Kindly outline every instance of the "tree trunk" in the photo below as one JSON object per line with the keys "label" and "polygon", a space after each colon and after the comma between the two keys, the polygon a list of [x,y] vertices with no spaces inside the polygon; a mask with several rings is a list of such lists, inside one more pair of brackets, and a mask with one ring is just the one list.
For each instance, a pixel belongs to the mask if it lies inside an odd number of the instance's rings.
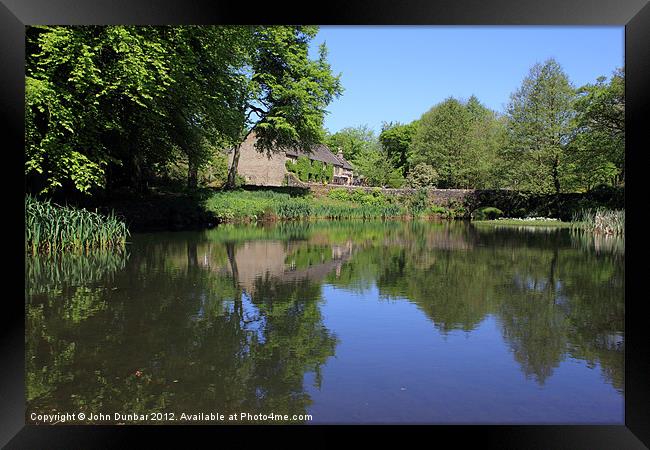
{"label": "tree trunk", "polygon": [[552,175],[556,194],[560,194],[560,190],[559,169],[559,158],[555,157],[553,164]]}
{"label": "tree trunk", "polygon": [[234,148],[233,153],[233,158],[231,166],[229,169],[228,178],[226,185],[226,188],[230,189],[234,189],[236,186],[236,180],[237,170],[240,154],[241,144]]}
{"label": "tree trunk", "polygon": [[191,158],[189,158],[188,163],[188,175],[187,184],[188,188],[195,189],[198,183],[198,166],[195,161]]}

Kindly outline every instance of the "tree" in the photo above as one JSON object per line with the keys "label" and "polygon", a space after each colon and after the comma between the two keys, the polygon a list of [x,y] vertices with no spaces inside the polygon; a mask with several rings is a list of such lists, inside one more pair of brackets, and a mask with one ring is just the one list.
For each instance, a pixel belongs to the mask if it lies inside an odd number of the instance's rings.
{"label": "tree", "polygon": [[[26,163],[25,172],[31,185],[39,192],[51,192],[70,183],[77,191],[88,192],[91,188],[105,184],[107,166],[127,166],[130,148],[138,148],[142,158],[163,159],[168,145],[157,145],[164,137],[157,138],[155,121],[150,120],[162,111],[156,102],[164,96],[166,87],[173,82],[167,70],[165,48],[153,35],[151,27],[86,27],[28,27],[26,33],[27,47],[26,70]],[[141,127],[149,132],[138,133],[133,130]],[[155,154],[147,153],[153,148],[161,149]]]}
{"label": "tree", "polygon": [[185,26],[161,27],[139,26],[112,26],[50,27],[27,28],[26,91],[26,136],[25,171],[31,191],[51,192],[65,188],[87,193],[98,187],[146,188],[146,180],[160,174],[172,163],[186,160],[188,186],[196,186],[199,171],[212,159],[215,149],[235,147],[234,163],[229,170],[228,184],[234,185],[239,145],[253,129],[258,135],[258,149],[270,151],[296,145],[305,149],[322,140],[322,121],[326,106],[341,90],[339,78],[332,75],[327,60],[324,45],[316,62],[308,59],[308,43],[316,35],[317,27]]}
{"label": "tree", "polygon": [[378,141],[373,130],[366,125],[362,125],[355,127],[346,127],[333,134],[327,136],[325,141],[329,148],[336,154],[339,149],[343,152],[343,156],[348,160],[353,160],[360,152],[378,148]]}
{"label": "tree", "polygon": [[246,92],[246,80],[240,76],[241,67],[246,63],[253,32],[247,27],[182,26],[178,27],[166,27],[159,29],[163,40],[173,51],[173,56],[170,60],[170,73],[175,82],[166,93],[165,116],[169,121],[167,127],[172,141],[185,156],[188,163],[188,187],[197,187],[199,169],[210,161],[215,149],[226,147],[233,144],[239,136],[239,129],[244,113],[234,105],[240,104]]}
{"label": "tree", "polygon": [[240,106],[244,118],[240,125],[240,140],[234,148],[232,164],[230,168],[227,187],[234,188],[241,145],[251,132],[256,132],[256,149],[270,153],[296,147],[309,151],[313,145],[324,140],[322,126],[325,109],[332,99],[341,94],[340,76],[332,75],[325,46],[321,44],[319,58],[314,61],[308,58],[308,44],[316,35],[318,28],[313,26],[276,26],[272,27],[257,27],[253,34],[253,47],[248,68],[243,74],[248,80],[246,96]]}
{"label": "tree", "polygon": [[251,27],[206,27],[92,26],[66,27],[28,27],[27,32],[26,84],[26,173],[33,188],[41,192],[51,192],[68,185],[78,191],[87,192],[94,188],[120,185],[141,188],[143,180],[182,156],[188,161],[188,183],[195,186],[198,168],[211,159],[212,149],[238,138],[242,112],[232,106],[241,104],[245,86],[240,72],[251,45]]}
{"label": "tree", "polygon": [[595,84],[587,84],[578,89],[577,98],[574,105],[576,112],[574,131],[570,147],[570,159],[575,169],[573,175],[578,187],[591,188],[601,183],[614,184],[623,184],[625,172],[625,117],[624,72],[622,68],[616,70],[609,81],[604,77],[599,77]]}
{"label": "tree", "polygon": [[438,180],[438,175],[435,169],[426,163],[419,163],[411,170],[406,178],[406,185],[412,188],[433,187],[435,186]]}
{"label": "tree", "polygon": [[572,106],[574,98],[574,91],[566,74],[554,59],[550,59],[543,63],[534,65],[518,90],[512,94],[507,110],[507,133],[509,141],[503,156],[509,161],[511,168],[509,175],[513,187],[538,192],[552,192],[559,193],[562,189],[562,182],[567,170],[567,146],[571,130],[571,124],[574,114]]}
{"label": "tree", "polygon": [[353,162],[355,168],[364,178],[369,185],[376,186],[386,186],[394,188],[402,187],[404,180],[401,171],[393,166],[385,153],[377,149],[366,149],[357,154]]}
{"label": "tree", "polygon": [[492,167],[495,161],[496,149],[499,144],[500,126],[496,115],[480,103],[477,98],[473,97],[466,103],[450,98],[435,106],[422,116],[417,125],[409,151],[410,155],[409,165],[413,167],[423,162],[434,168],[439,175],[438,186],[445,188],[477,188],[488,187],[491,182]]}
{"label": "tree", "polygon": [[398,122],[394,123],[383,123],[382,130],[379,136],[379,142],[394,166],[401,169],[403,175],[406,176],[409,171],[409,149],[417,128],[418,121],[414,121],[408,124],[402,124]]}

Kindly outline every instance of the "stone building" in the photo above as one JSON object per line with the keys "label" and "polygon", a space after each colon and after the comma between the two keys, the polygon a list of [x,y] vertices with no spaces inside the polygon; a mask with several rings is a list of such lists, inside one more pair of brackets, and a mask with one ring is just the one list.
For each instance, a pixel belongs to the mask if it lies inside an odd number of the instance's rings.
{"label": "stone building", "polygon": [[[288,171],[286,167],[286,161],[296,162],[300,156],[305,156],[312,161],[319,161],[325,164],[333,166],[333,177],[332,184],[351,185],[354,178],[353,168],[349,162],[345,160],[341,151],[336,155],[325,145],[321,144],[314,146],[311,152],[306,152],[300,149],[292,149],[280,152],[274,152],[269,155],[265,152],[258,151],[255,147],[256,137],[252,132],[241,145],[238,167],[238,174],[245,179],[246,184],[262,186],[282,186],[285,181]],[[233,152],[231,151],[228,156],[228,164],[232,164]]]}

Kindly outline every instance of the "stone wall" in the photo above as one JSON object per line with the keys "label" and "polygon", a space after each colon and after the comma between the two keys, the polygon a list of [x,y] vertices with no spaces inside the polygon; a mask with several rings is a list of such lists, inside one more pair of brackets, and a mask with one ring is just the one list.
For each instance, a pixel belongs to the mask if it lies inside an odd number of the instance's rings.
{"label": "stone wall", "polygon": [[[309,183],[309,190],[316,196],[325,196],[333,189],[346,189],[349,191],[359,190],[370,193],[378,189],[384,194],[390,196],[396,196],[400,197],[414,195],[418,189],[408,188],[384,188],[338,185],[328,184],[328,185]],[[454,202],[462,203],[466,197],[474,192],[473,190],[463,189],[428,189],[428,195],[431,202],[442,206]]]}
{"label": "stone wall", "polygon": [[[567,221],[572,219],[573,214],[583,209],[592,208],[625,209],[624,188],[604,188],[585,193],[537,194],[512,190],[433,189],[428,189],[429,201],[433,204],[441,206],[449,206],[453,204],[463,207],[468,215],[480,207],[495,207],[503,211],[505,217],[515,217],[538,216],[559,218]],[[384,195],[402,197],[413,195],[418,189],[406,188],[399,189],[313,184],[309,183],[309,189],[316,196],[326,196],[331,189],[363,190],[367,193],[379,189]]]}
{"label": "stone wall", "polygon": [[[241,152],[238,165],[238,174],[245,178],[245,184],[263,186],[282,186],[287,172],[285,164],[285,156],[284,152],[274,153],[269,156],[266,152],[259,152],[254,145],[255,139],[252,132],[241,146]],[[228,161],[229,166],[232,164],[233,152],[229,152]]]}

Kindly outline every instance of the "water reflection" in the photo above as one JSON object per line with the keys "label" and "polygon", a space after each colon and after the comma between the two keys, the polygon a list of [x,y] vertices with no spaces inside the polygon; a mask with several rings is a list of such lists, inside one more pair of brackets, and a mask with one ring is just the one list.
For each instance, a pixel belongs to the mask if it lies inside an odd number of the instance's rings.
{"label": "water reflection", "polygon": [[[103,263],[78,260],[79,271],[61,269],[74,263],[45,264],[28,260],[27,268],[27,411],[159,412],[195,412],[305,414],[315,406],[313,396],[319,390],[339,345],[353,345],[355,337],[340,337],[337,330],[345,328],[338,316],[324,317],[323,308],[335,300],[325,295],[327,285],[346,294],[351,315],[355,300],[372,309],[375,290],[379,301],[407,302],[415,306],[430,324],[429,335],[447,336],[459,331],[472,334],[493,317],[510,358],[518,364],[522,379],[543,389],[552,378],[560,366],[568,360],[585,361],[585,371],[600,371],[603,381],[623,396],[624,253],[621,246],[603,247],[562,229],[541,233],[502,229],[477,229],[466,224],[408,222],[332,222],[328,223],[289,223],[263,227],[226,226],[203,232],[136,235],[128,255]],[[386,363],[414,344],[399,336],[388,339],[384,330],[369,322],[363,326],[383,350],[380,355]],[[373,370],[357,365],[341,369],[347,379],[363,380]],[[464,379],[421,379],[415,374],[412,381],[423,391],[430,384],[464,383]],[[407,331],[418,319],[404,316],[393,325]],[[450,347],[436,356],[453,364],[455,350]],[[396,402],[387,417],[407,417]],[[334,394],[332,400],[318,399],[333,411],[339,407]],[[563,399],[549,399],[555,407],[562,408]],[[504,400],[500,408],[523,399]],[[360,353],[356,358],[358,364],[369,356]],[[485,415],[498,419],[497,409]],[[401,363],[418,367],[416,360]]]}

